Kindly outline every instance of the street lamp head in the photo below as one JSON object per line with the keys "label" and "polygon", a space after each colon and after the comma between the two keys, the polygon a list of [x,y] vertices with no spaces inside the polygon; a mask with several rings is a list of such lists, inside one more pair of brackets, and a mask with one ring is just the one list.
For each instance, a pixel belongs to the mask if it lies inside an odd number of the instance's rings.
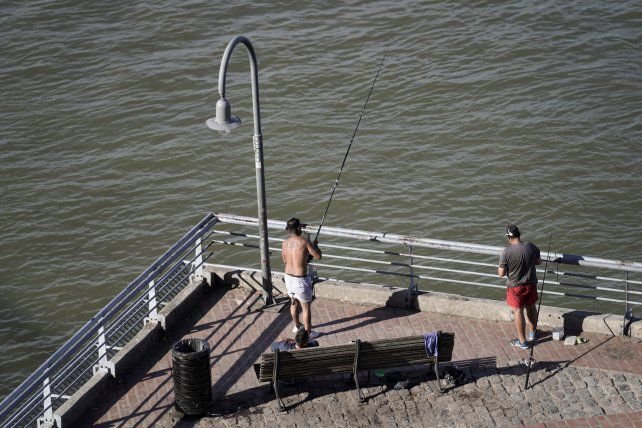
{"label": "street lamp head", "polygon": [[227,133],[241,125],[241,120],[237,117],[231,115],[231,106],[227,99],[221,97],[217,103],[216,108],[216,118],[211,118],[206,121],[206,125],[211,129],[222,132]]}

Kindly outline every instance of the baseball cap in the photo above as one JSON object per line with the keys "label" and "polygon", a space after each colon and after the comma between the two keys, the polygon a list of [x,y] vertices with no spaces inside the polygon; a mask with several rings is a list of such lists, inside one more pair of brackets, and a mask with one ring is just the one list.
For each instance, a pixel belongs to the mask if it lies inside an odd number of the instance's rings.
{"label": "baseball cap", "polygon": [[301,224],[298,218],[292,218],[287,221],[287,223],[286,230],[290,231],[291,230],[295,230],[301,227]]}
{"label": "baseball cap", "polygon": [[506,227],[505,236],[508,237],[520,237],[520,232],[518,226],[513,224],[511,224]]}

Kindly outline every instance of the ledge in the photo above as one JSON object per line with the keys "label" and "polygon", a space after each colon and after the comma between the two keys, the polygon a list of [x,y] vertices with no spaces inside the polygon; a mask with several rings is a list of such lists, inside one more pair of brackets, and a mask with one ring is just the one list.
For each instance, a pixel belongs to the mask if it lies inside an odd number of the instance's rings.
{"label": "ledge", "polygon": [[[351,283],[340,281],[321,281],[315,285],[315,293],[317,298],[332,299],[354,303],[412,309],[446,315],[478,319],[500,321],[513,321],[512,313],[506,303],[501,301],[439,293],[421,292],[415,298],[409,298],[407,289],[373,284]],[[621,335],[623,324],[622,316],[546,306],[541,305],[539,325],[547,328],[562,327],[570,331],[597,333],[608,335]],[[235,286],[240,286],[253,291],[261,291],[260,273],[241,270],[228,270],[206,265],[206,269],[212,276],[213,280]],[[279,274],[273,274],[274,295],[286,294],[283,276]],[[642,339],[642,320],[634,319],[629,328],[631,337]]]}

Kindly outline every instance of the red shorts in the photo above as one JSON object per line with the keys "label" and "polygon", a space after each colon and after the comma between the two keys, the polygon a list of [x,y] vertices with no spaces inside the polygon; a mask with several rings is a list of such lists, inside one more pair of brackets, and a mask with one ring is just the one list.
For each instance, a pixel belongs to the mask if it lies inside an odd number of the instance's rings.
{"label": "red shorts", "polygon": [[506,300],[509,306],[515,308],[521,308],[525,306],[534,305],[537,301],[538,296],[537,293],[537,287],[534,285],[518,285],[518,286],[507,288]]}

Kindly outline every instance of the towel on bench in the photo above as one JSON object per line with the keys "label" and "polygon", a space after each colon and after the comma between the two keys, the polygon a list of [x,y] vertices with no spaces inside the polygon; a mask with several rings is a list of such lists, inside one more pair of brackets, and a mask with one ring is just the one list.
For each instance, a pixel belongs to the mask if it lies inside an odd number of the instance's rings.
{"label": "towel on bench", "polygon": [[426,333],[423,335],[425,347],[426,355],[429,357],[439,357],[438,344],[438,332],[432,332],[430,333]]}

